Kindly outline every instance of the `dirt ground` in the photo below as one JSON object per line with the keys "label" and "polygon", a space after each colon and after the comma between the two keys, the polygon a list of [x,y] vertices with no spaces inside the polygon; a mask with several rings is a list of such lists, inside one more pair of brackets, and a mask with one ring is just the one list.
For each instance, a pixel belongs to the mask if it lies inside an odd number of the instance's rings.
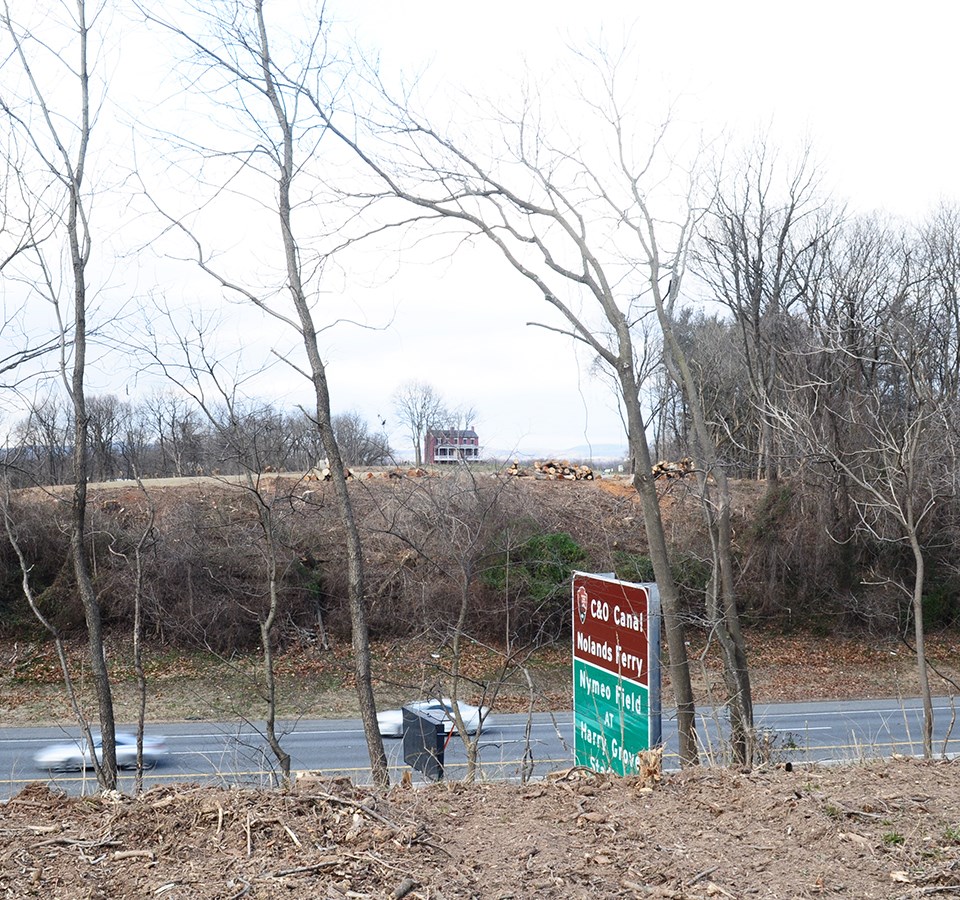
{"label": "dirt ground", "polygon": [[401,898],[669,898],[906,898],[960,895],[960,780],[956,763],[903,760],[841,768],[756,770],[749,774],[707,768],[663,777],[663,781],[615,780],[577,772],[530,785],[447,783],[414,790],[400,785],[380,796],[342,781],[302,780],[287,793],[190,787],[154,789],[137,799],[114,796],[69,799],[37,784],[0,807],[0,896],[12,898]]}

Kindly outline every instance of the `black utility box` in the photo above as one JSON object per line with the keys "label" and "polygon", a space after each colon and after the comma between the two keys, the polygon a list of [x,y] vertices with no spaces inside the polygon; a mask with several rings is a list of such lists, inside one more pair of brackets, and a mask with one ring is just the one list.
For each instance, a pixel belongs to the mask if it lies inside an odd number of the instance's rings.
{"label": "black utility box", "polygon": [[422,773],[425,777],[440,781],[443,777],[444,765],[444,749],[446,738],[443,718],[434,714],[418,712],[403,706],[403,746],[404,762]]}

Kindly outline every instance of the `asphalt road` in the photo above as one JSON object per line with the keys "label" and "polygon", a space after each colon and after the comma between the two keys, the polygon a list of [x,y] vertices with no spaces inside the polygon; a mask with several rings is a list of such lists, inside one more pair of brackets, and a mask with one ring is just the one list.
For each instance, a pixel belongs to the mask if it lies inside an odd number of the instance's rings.
{"label": "asphalt road", "polygon": [[[773,762],[852,761],[895,754],[920,755],[922,710],[918,699],[894,701],[815,702],[756,706],[755,720]],[[237,783],[265,786],[276,782],[276,770],[264,740],[252,724],[187,722],[148,726],[148,732],[164,734],[171,753],[163,765],[144,773],[145,787],[174,783]],[[304,720],[284,724],[283,744],[291,755],[293,770],[347,775],[360,784],[369,778],[366,744],[358,720]],[[43,745],[62,741],[77,730],[65,728],[0,728],[0,800],[12,796],[30,781],[43,780],[73,793],[97,791],[92,773],[48,773],[35,766],[31,756]],[[512,779],[520,776],[528,743],[525,715],[491,715],[480,742],[481,778]],[[535,776],[572,765],[572,713],[536,714],[529,726],[529,756]],[[935,755],[960,753],[960,728],[954,728],[954,712],[948,699],[942,697],[935,702]],[[723,717],[708,709],[698,712],[698,729],[705,760],[724,763]],[[445,751],[446,777],[461,778],[466,767],[462,742],[453,737]],[[676,726],[670,709],[663,716],[666,768],[676,767]],[[402,761],[402,741],[385,741],[394,779],[409,768]],[[120,788],[130,790],[133,776],[123,773]]]}

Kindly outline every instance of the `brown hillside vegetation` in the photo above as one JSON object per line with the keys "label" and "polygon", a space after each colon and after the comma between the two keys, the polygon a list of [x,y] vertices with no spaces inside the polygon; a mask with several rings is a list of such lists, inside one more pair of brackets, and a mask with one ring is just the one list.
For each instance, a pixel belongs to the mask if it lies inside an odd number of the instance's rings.
{"label": "brown hillside vegetation", "polygon": [[526,785],[449,783],[376,795],[342,781],[303,780],[289,793],[184,786],[151,790],[136,800],[113,795],[69,800],[37,784],[0,808],[0,896],[15,898],[301,898],[417,898],[421,900],[552,898],[815,898],[911,898],[960,893],[960,780],[956,763],[901,760],[845,768],[760,770],[747,774],[712,769],[694,770],[649,784],[570,772],[564,777]]}
{"label": "brown hillside vegetation", "polygon": [[[502,639],[504,620],[518,626],[518,639],[543,641],[562,632],[566,603],[544,604],[521,595],[498,593],[483,578],[491,563],[532,536],[567,533],[585,553],[579,565],[589,571],[613,571],[633,581],[650,577],[645,534],[635,491],[626,477],[570,481],[457,473],[417,478],[380,472],[358,472],[349,486],[364,544],[372,636],[429,634],[446,630],[460,603],[462,572],[471,571],[469,625],[470,635],[487,640]],[[257,503],[270,505],[279,542],[284,612],[279,644],[315,626],[319,615],[331,633],[348,638],[344,551],[330,483],[274,474],[259,475],[252,491],[238,478],[159,479],[145,484],[157,516],[145,558],[147,637],[178,646],[212,645],[214,650],[233,652],[259,644],[255,616],[266,595],[262,540],[256,518]],[[886,548],[863,547],[861,562],[828,534],[829,506],[802,485],[782,487],[773,499],[765,498],[761,482],[735,482],[732,506],[739,593],[748,624],[770,621],[835,633],[850,629],[895,630],[902,600],[895,583],[897,554]],[[131,621],[132,554],[146,521],[147,499],[135,484],[122,482],[90,486],[91,531],[99,591],[112,624]],[[58,624],[69,630],[80,622],[59,521],[62,488],[22,490],[13,501],[38,592],[51,603]],[[662,510],[679,582],[690,609],[690,627],[702,625],[703,589],[711,556],[694,479],[658,479]],[[28,620],[15,577],[8,578],[6,601]],[[861,585],[848,584],[854,566],[863,567]],[[8,554],[7,568],[15,571],[16,561]]]}
{"label": "brown hillside vegetation", "polygon": [[[148,719],[263,717],[256,605],[266,594],[251,495],[234,477],[151,480],[146,486],[156,510],[156,536],[146,559]],[[835,551],[799,489],[782,509],[763,511],[763,484],[747,481],[734,483],[734,527],[755,701],[916,695],[916,665],[887,612],[902,599],[895,588],[870,586],[835,601],[824,595],[830,569],[822,554]],[[377,670],[375,688],[379,705],[392,707],[434,687],[446,659],[441,657],[460,596],[452,573],[476,547],[456,545],[444,523],[469,519],[462,501],[476,496],[451,477],[392,477],[383,472],[360,472],[350,487],[363,529]],[[271,473],[260,477],[257,490],[276,507],[287,536],[283,620],[277,631],[278,714],[287,717],[357,716],[346,616],[339,525],[325,483]],[[478,474],[479,495],[497,501],[478,546],[497,541],[511,521],[522,523],[516,535],[567,531],[587,553],[583,568],[605,572],[644,553],[645,541],[634,488],[624,476],[586,481],[506,477]],[[120,721],[133,721],[136,705],[128,628],[131,581],[130,549],[146,520],[144,496],[135,484],[121,482],[91,486],[98,582],[112,626],[108,651]],[[9,724],[56,723],[64,715],[59,669],[51,644],[38,632],[19,592],[15,561],[8,559],[7,601],[0,624],[0,710]],[[485,685],[497,684],[497,710],[525,710],[532,700],[525,672],[503,672],[503,611],[522,629],[530,609],[520,597],[505,600],[475,578],[469,632],[478,636],[465,647],[463,698],[478,703]],[[86,655],[68,567],[56,568],[67,556],[58,522],[59,495],[68,488],[21,491],[21,521],[44,606],[66,631],[71,657],[81,669]],[[569,637],[561,630],[516,635],[514,647],[533,670],[535,709],[562,709],[570,707]],[[706,549],[695,482],[684,478],[657,481],[667,531],[685,575],[701,576]],[[723,701],[719,654],[702,623],[702,588],[687,586],[690,650],[698,703]],[[936,693],[953,693],[960,680],[960,643],[950,629],[931,631],[928,640]],[[781,583],[772,594],[761,568],[770,539],[775,539]],[[556,616],[568,611],[568,597],[561,592],[554,601]],[[317,622],[322,613],[330,649],[320,644]]]}

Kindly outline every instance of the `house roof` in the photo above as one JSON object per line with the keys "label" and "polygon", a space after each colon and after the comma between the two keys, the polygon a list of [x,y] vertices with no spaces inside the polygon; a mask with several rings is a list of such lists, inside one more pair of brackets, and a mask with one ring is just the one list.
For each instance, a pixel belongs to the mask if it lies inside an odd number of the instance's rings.
{"label": "house roof", "polygon": [[427,433],[439,439],[474,438],[478,437],[476,431],[471,428],[466,430],[448,429],[430,429]]}

